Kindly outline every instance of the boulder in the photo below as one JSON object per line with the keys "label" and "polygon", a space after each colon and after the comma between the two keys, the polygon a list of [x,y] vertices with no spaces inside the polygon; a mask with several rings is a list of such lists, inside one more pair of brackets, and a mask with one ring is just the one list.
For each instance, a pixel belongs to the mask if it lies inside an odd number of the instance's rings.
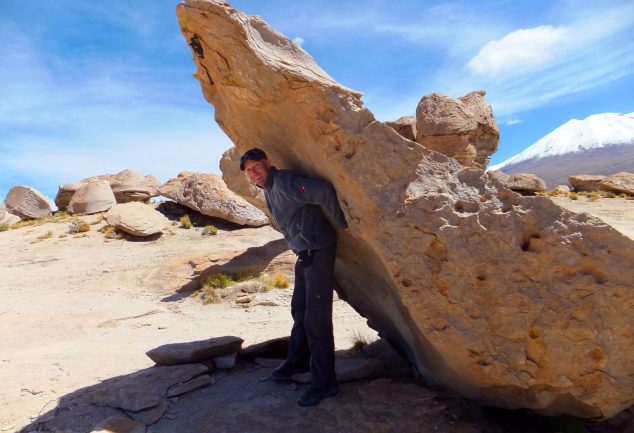
{"label": "boulder", "polygon": [[264,213],[252,205],[240,196],[229,190],[221,178],[212,174],[182,172],[175,178],[171,179],[160,188],[160,194],[180,204],[195,210],[205,215],[219,218],[242,225],[253,226],[261,226],[269,223]]}
{"label": "boulder", "polygon": [[569,176],[569,182],[575,192],[594,192],[600,190],[599,185],[602,180],[605,179],[605,176],[599,175],[575,175]]}
{"label": "boulder", "polygon": [[107,406],[132,411],[139,411],[160,405],[168,389],[176,384],[185,382],[207,371],[207,367],[201,364],[187,364],[175,366],[160,366],[148,368],[132,374],[103,382],[91,395],[91,401],[98,406]]}
{"label": "boulder", "polygon": [[6,206],[4,202],[0,202],[0,225],[12,225],[20,221],[22,219],[21,218],[6,211]]}
{"label": "boulder", "polygon": [[145,354],[157,364],[162,365],[172,365],[199,362],[220,356],[235,353],[240,350],[243,340],[242,338],[231,336],[223,336],[192,342],[165,344],[149,351]]}
{"label": "boulder", "polygon": [[140,172],[131,169],[127,169],[114,175],[110,174],[100,175],[87,178],[77,183],[66,184],[59,187],[55,202],[59,210],[65,210],[69,204],[75,192],[87,183],[103,181],[107,182],[112,189],[117,203],[125,203],[133,201],[146,201],[153,197],[158,196],[158,189],[160,186],[160,182],[155,176],[151,175],[143,176]]}
{"label": "boulder", "polygon": [[168,219],[162,214],[149,205],[138,202],[130,202],[114,205],[105,215],[106,222],[111,225],[133,236],[149,236],[157,233],[161,233],[163,229],[169,225]]}
{"label": "boulder", "polygon": [[499,138],[499,131],[491,107],[484,99],[485,91],[476,91],[459,98],[455,99],[440,93],[434,93],[424,96],[419,103],[416,110],[416,141],[429,149],[437,151],[456,159],[465,166],[485,169],[492,155],[497,149]]}
{"label": "boulder", "polygon": [[583,417],[609,417],[634,403],[634,314],[634,241],[595,217],[562,209],[546,197],[522,196],[506,188],[492,176],[404,138],[378,120],[362,105],[360,93],[346,88],[327,75],[302,48],[268,26],[261,18],[247,16],[220,0],[185,0],[176,7],[183,36],[191,47],[204,97],[215,106],[215,118],[241,153],[254,146],[261,147],[277,165],[324,178],[334,185],[352,233],[340,233],[336,271],[340,294],[411,361],[427,379],[484,404],[513,408],[530,408],[546,413],[565,413]]}
{"label": "boulder", "polygon": [[623,172],[619,172],[611,175],[607,177],[599,182],[599,187],[601,190],[608,191],[616,193],[623,193],[631,195],[634,195],[634,173]]}
{"label": "boulder", "polygon": [[89,214],[107,211],[116,204],[116,199],[108,182],[103,180],[95,180],[83,184],[73,195],[67,208],[70,213],[83,214]]}
{"label": "boulder", "polygon": [[75,192],[79,189],[85,184],[82,183],[70,183],[59,186],[57,194],[54,200],[57,207],[60,211],[66,210]]}
{"label": "boulder", "polygon": [[412,116],[404,116],[394,121],[388,121],[384,123],[393,129],[398,133],[405,138],[409,140],[416,141],[416,118]]}
{"label": "boulder", "polygon": [[517,192],[526,193],[531,193],[542,192],[546,190],[546,185],[544,181],[535,175],[530,173],[517,173],[509,174],[499,171],[494,171],[489,174],[497,179],[504,187]]}
{"label": "boulder", "polygon": [[564,193],[566,194],[570,192],[571,190],[571,188],[567,185],[558,185],[552,190],[555,192],[560,193]]}
{"label": "boulder", "polygon": [[31,187],[25,186],[14,186],[8,193],[4,201],[7,211],[23,219],[36,219],[46,217],[52,215],[51,204],[48,198],[39,191]]}

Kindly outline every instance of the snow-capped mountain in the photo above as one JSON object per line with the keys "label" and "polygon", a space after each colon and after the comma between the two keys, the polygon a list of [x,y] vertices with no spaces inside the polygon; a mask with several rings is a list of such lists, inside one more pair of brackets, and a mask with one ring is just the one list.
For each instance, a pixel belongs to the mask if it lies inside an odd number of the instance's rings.
{"label": "snow-capped mountain", "polygon": [[597,174],[608,175],[620,171],[634,172],[634,114],[604,113],[590,116],[583,120],[570,120],[518,154],[499,164],[489,167],[488,170],[498,170],[508,173],[529,172],[541,177],[549,187],[568,183],[568,176],[576,174]]}

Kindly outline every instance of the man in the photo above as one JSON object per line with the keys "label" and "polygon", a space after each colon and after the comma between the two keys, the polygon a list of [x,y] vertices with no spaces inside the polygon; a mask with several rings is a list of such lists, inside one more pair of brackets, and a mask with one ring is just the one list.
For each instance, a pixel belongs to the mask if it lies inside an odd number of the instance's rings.
{"label": "man", "polygon": [[272,372],[273,379],[277,381],[290,380],[294,374],[307,372],[310,368],[312,385],[298,400],[298,404],[304,407],[316,405],[325,398],[335,396],[338,392],[334,366],[334,339],[332,319],[332,306],[337,234],[325,214],[330,217],[337,229],[346,229],[347,225],[332,185],[321,179],[308,178],[286,170],[279,170],[272,165],[264,151],[255,148],[243,153],[240,162],[240,168],[252,182],[264,190],[267,206],[274,220],[291,248],[298,256],[295,268],[295,284],[291,305],[291,311],[294,322],[291,332],[290,344],[286,361]]}

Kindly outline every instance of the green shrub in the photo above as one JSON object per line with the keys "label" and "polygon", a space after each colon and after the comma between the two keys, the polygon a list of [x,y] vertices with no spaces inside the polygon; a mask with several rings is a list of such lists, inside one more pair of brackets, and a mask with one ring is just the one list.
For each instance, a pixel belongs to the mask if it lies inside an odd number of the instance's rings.
{"label": "green shrub", "polygon": [[572,200],[578,200],[578,198],[579,198],[577,193],[573,192],[572,192],[569,194],[569,198]]}
{"label": "green shrub", "polygon": [[189,215],[185,215],[180,218],[180,223],[182,228],[189,229],[193,226],[192,225]]}
{"label": "green shrub", "polygon": [[218,231],[218,230],[215,226],[211,225],[207,226],[202,230],[202,235],[205,236],[213,236],[217,235]]}
{"label": "green shrub", "polygon": [[201,284],[203,288],[207,287],[216,288],[225,288],[235,284],[235,281],[229,276],[225,274],[221,273],[215,273],[207,276],[203,279]]}

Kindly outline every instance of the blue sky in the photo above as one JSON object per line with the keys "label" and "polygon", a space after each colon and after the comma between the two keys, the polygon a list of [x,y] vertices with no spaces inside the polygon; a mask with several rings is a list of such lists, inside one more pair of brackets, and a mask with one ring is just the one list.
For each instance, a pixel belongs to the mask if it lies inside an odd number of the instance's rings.
{"label": "blue sky", "polygon": [[[330,75],[343,84],[364,93],[363,101],[381,121],[414,114],[419,98],[436,90],[457,97],[474,90],[485,89],[501,131],[500,146],[491,163],[499,162],[519,152],[570,118],[583,118],[600,112],[634,112],[634,3],[630,1],[524,0],[474,2],[470,1],[308,0],[233,0],[231,5],[252,15],[261,15],[268,23],[302,45]],[[60,184],[74,182],[91,175],[114,173],[130,167],[166,180],[184,170],[219,173],[218,161],[222,152],[232,145],[213,120],[213,109],[203,98],[197,81],[191,76],[195,71],[191,54],[178,29],[174,0],[42,0],[36,1],[0,0],[0,200],[14,184],[31,185],[53,198]]]}

